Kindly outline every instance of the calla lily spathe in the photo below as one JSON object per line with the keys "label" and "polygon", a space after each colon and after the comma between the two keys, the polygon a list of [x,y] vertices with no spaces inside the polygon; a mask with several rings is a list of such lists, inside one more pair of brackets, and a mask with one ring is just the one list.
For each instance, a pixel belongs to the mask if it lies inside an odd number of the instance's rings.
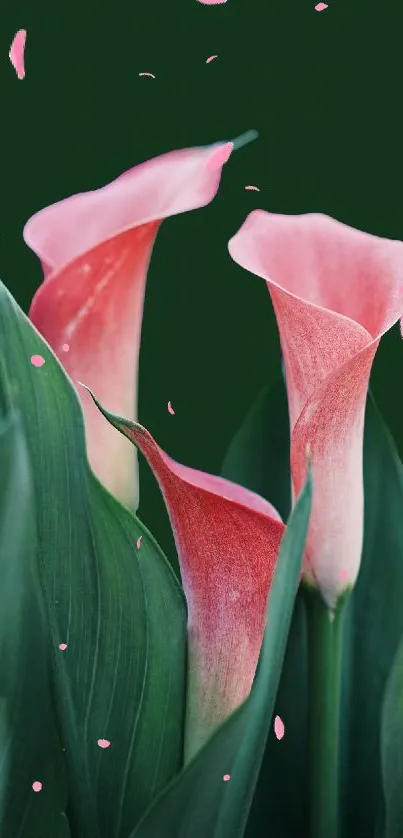
{"label": "calla lily spathe", "polygon": [[355,583],[359,570],[363,538],[363,440],[364,414],[371,367],[381,336],[401,317],[403,306],[403,243],[384,239],[353,229],[324,215],[314,214],[291,216],[254,211],[248,217],[238,232],[229,242],[229,254],[242,267],[266,280],[277,320],[285,366],[291,429],[291,468],[293,496],[299,496],[306,476],[306,451],[309,446],[315,483],[315,488],[305,561],[305,575],[318,586],[326,603],[332,608],[343,591]]}
{"label": "calla lily spathe", "polygon": [[273,579],[281,540],[285,528],[277,511],[270,503],[254,493],[225,479],[190,468],[171,459],[157,444],[149,432],[138,423],[130,423],[110,414],[99,405],[105,416],[129,439],[138,447],[146,458],[159,484],[170,519],[179,558],[182,582],[188,606],[188,679],[187,716],[185,726],[185,761],[191,759],[213,732],[247,697],[251,689],[258,661],[264,632],[268,596]]}
{"label": "calla lily spathe", "polygon": [[[24,231],[25,241],[41,260],[45,279],[34,297],[29,314],[31,320],[56,354],[75,385],[82,379],[115,412],[133,419],[137,418],[137,383],[140,340],[147,272],[154,241],[160,224],[164,218],[206,205],[214,198],[219,185],[222,167],[232,152],[233,143],[170,152],[134,167],[103,188],[73,196],[40,211],[27,222]],[[87,453],[93,471],[106,488],[127,506],[136,509],[138,505],[138,478],[136,449],[104,421],[84,389],[78,387],[85,418]]]}

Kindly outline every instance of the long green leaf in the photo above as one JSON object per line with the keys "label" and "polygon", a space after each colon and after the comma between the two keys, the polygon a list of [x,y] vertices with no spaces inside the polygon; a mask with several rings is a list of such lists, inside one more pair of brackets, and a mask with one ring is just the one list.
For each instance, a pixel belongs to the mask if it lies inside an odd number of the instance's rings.
{"label": "long green leaf", "polygon": [[403,639],[402,637],[387,684],[383,705],[381,739],[382,737],[382,759],[384,792],[386,804],[386,813],[384,838],[400,838],[403,834]]}
{"label": "long green leaf", "polygon": [[[246,838],[266,838],[272,831],[276,838],[291,838],[305,834],[307,827],[307,724],[308,720],[307,645],[305,603],[298,592],[275,704],[277,714],[284,720],[286,731],[283,740],[277,740],[273,728],[270,732],[246,831]],[[274,385],[263,390],[251,408],[231,443],[225,458],[221,472],[223,476],[256,492],[271,502],[286,521],[291,507],[291,483],[289,457],[290,435],[287,396],[283,376]]]}
{"label": "long green leaf", "polygon": [[[239,838],[243,837],[272,719],[275,700],[284,656],[293,607],[298,586],[311,505],[312,486],[310,477],[293,511],[282,543],[273,586],[269,597],[266,629],[257,671],[251,693],[248,698],[217,731],[179,776],[165,791],[134,832],[131,838],[211,838]],[[276,838],[275,831],[266,833],[268,838]],[[230,775],[230,780],[224,781],[225,775]]]}
{"label": "long green leaf", "polygon": [[[48,661],[48,644],[35,563],[36,534],[31,477],[27,447],[20,417],[13,413],[0,419],[0,640],[0,834],[6,838],[68,838],[69,832],[63,810],[66,804],[66,790],[62,751],[58,740],[52,708]],[[34,782],[42,782],[42,790],[36,793],[32,787]]]}
{"label": "long green leaf", "polygon": [[[2,285],[0,289],[0,404],[20,407],[33,469],[38,538],[37,557],[51,641],[50,648],[57,700],[58,721],[66,757],[70,794],[69,817],[74,838],[125,838],[163,787],[170,781],[181,766],[186,644],[186,610],[182,591],[171,569],[148,530],[100,486],[86,463],[82,411],[76,394],[49,346],[43,341]],[[29,359],[37,353],[45,359],[45,365],[35,368]],[[97,740],[109,740],[109,748],[100,748]],[[67,650],[58,649],[65,642]]]}
{"label": "long green leaf", "polygon": [[384,818],[384,809],[381,776],[381,708],[387,680],[403,631],[403,469],[394,444],[370,396],[367,403],[364,446],[365,521],[364,544],[359,578],[347,608],[348,625],[345,638],[344,697],[342,715],[343,730],[342,777],[342,799],[344,806],[344,834],[372,837]]}

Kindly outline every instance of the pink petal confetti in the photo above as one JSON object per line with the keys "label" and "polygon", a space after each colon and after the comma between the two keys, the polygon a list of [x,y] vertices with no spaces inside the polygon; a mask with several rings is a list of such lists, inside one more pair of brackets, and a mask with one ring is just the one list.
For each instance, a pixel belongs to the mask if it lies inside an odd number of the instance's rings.
{"label": "pink petal confetti", "polygon": [[143,540],[143,536],[139,536],[136,542],[137,549],[140,549],[142,538]]}
{"label": "pink petal confetti", "polygon": [[315,7],[315,10],[319,12],[325,10],[327,7],[328,9],[328,4],[327,4],[323,2],[319,2]]}
{"label": "pink petal confetti", "polygon": [[155,75],[153,73],[147,72],[142,72],[138,74],[140,75],[138,76],[143,76],[150,77],[155,79]]}
{"label": "pink petal confetti", "polygon": [[32,788],[34,792],[40,792],[42,789],[42,783],[39,781],[34,781],[32,785]]}
{"label": "pink petal confetti", "polygon": [[253,185],[247,185],[249,186],[245,186],[245,190],[254,191],[260,191],[260,188],[257,187]]}
{"label": "pink petal confetti", "polygon": [[63,651],[67,649],[67,645],[66,643],[62,643],[60,644],[59,645],[59,649]]}
{"label": "pink petal confetti", "polygon": [[111,743],[110,742],[109,740],[103,739],[99,739],[97,742],[98,746],[103,749],[105,749],[109,747]]}
{"label": "pink petal confetti", "polygon": [[68,343],[64,343],[62,346],[62,350],[65,352],[68,352],[70,348],[69,344]]}
{"label": "pink petal confetti", "polygon": [[170,400],[168,403],[168,411],[171,415],[175,415],[175,411],[172,407]]}
{"label": "pink petal confetti", "polygon": [[225,774],[223,777],[224,782],[226,782],[230,780],[230,776],[229,774]]}
{"label": "pink petal confetti", "polygon": [[31,364],[36,367],[40,367],[44,365],[45,363],[45,359],[40,355],[36,354],[31,356],[30,361],[31,359]]}
{"label": "pink petal confetti", "polygon": [[210,63],[212,61],[218,57],[217,55],[213,55],[209,57],[206,60],[206,64]]}
{"label": "pink petal confetti", "polygon": [[10,47],[9,56],[12,65],[16,71],[18,79],[22,80],[25,76],[24,57],[24,53],[26,38],[26,30],[22,29],[17,32]]}
{"label": "pink petal confetti", "polygon": [[218,5],[227,2],[227,0],[199,0],[197,1],[204,5]]}
{"label": "pink petal confetti", "polygon": [[274,731],[277,738],[277,739],[281,740],[283,738],[285,731],[285,727],[283,722],[279,716],[278,715],[275,717],[274,726]]}

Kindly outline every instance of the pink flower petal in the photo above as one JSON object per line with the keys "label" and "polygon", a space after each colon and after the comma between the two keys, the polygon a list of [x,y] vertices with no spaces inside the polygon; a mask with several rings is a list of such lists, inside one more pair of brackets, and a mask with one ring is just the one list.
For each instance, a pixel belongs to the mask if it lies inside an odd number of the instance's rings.
{"label": "pink flower petal", "polygon": [[155,79],[155,75],[153,73],[149,72],[141,72],[140,71],[139,76],[150,77]]}
{"label": "pink flower petal", "polygon": [[284,526],[276,510],[261,497],[222,478],[201,472],[177,463],[162,451],[146,429],[137,424],[123,424],[114,416],[114,424],[140,448],[153,471],[162,491],[173,529],[181,568],[181,576],[188,603],[189,675],[185,750],[187,760],[197,751],[215,729],[249,694],[255,672],[264,631],[267,601]]}
{"label": "pink flower petal", "polygon": [[307,544],[305,571],[312,575],[329,606],[333,606],[346,585],[340,578],[341,566],[346,571],[348,584],[354,584],[359,570],[363,533],[363,422],[370,370],[381,336],[397,321],[403,310],[403,244],[369,235],[322,215],[285,216],[256,211],[250,214],[229,245],[230,254],[237,263],[266,280],[276,315],[285,365],[291,425],[291,466],[294,497],[302,490],[306,473],[306,448],[309,443],[315,483],[312,512]]}
{"label": "pink flower petal", "polygon": [[215,55],[212,55],[206,59],[206,64],[210,63],[219,56]]}
{"label": "pink flower petal", "polygon": [[175,415],[175,410],[172,408],[170,400],[168,403],[168,411],[171,415]]}
{"label": "pink flower petal", "polygon": [[9,56],[12,65],[16,71],[18,79],[22,80],[25,76],[24,57],[24,53],[27,31],[23,29],[17,32],[10,47]]}
{"label": "pink flower petal", "polygon": [[65,651],[67,648],[67,644],[65,643],[61,643],[60,645],[59,643],[59,648],[61,651]]}
{"label": "pink flower petal", "polygon": [[103,749],[107,749],[110,745],[111,744],[109,740],[105,739],[99,739],[97,742],[98,746]]}
{"label": "pink flower petal", "polygon": [[[137,371],[146,277],[154,242],[160,223],[164,218],[206,205],[214,198],[220,182],[221,170],[233,147],[232,142],[171,152],[137,166],[101,189],[73,196],[42,210],[30,219],[24,229],[25,241],[41,259],[45,278],[31,305],[30,318],[57,355],[74,383],[81,381],[93,389],[116,413],[135,419],[137,411]],[[85,419],[88,457],[93,470],[101,482],[126,505],[136,508],[138,503],[137,457],[135,449],[106,422],[83,389],[79,388]]]}
{"label": "pink flower petal", "polygon": [[219,5],[227,2],[227,0],[198,0],[198,2],[204,5],[209,5],[207,6],[214,5]]}
{"label": "pink flower petal", "polygon": [[257,187],[253,185],[247,185],[249,186],[245,186],[245,190],[254,191],[259,191],[261,190]]}
{"label": "pink flower petal", "polygon": [[32,785],[32,789],[37,793],[41,791],[43,786],[42,787],[42,783],[39,781],[34,781]]}
{"label": "pink flower petal", "polygon": [[278,715],[275,717],[274,724],[274,731],[277,738],[277,739],[281,740],[284,736],[285,731],[285,727],[283,722],[279,716]]}
{"label": "pink flower petal", "polygon": [[225,774],[223,777],[224,782],[230,781],[231,777],[229,774]]}
{"label": "pink flower petal", "polygon": [[31,356],[30,360],[32,365],[36,367],[40,367],[44,365],[45,363],[45,359],[40,355],[36,354]]}
{"label": "pink flower petal", "polygon": [[140,549],[142,538],[143,540],[143,536],[139,536],[136,542],[136,545],[137,549]]}
{"label": "pink flower petal", "polygon": [[320,2],[315,6],[315,10],[319,12],[325,10],[327,7],[328,9],[328,4],[324,3],[325,2]]}

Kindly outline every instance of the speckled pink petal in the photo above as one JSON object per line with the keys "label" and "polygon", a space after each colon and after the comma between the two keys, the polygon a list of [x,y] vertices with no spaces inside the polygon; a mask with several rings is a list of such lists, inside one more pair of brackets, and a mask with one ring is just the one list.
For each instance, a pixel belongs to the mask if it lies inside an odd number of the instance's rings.
{"label": "speckled pink petal", "polygon": [[146,429],[137,424],[121,425],[115,417],[116,426],[135,443],[147,459],[159,483],[171,521],[179,557],[182,581],[186,595],[188,607],[189,672],[185,751],[187,761],[199,749],[215,729],[249,694],[255,673],[264,631],[267,601],[284,526],[276,510],[261,497],[222,478],[189,468],[171,459],[157,444]]}
{"label": "speckled pink petal", "polygon": [[[73,196],[42,210],[30,219],[24,229],[24,239],[41,260],[45,278],[34,298],[29,314],[32,321],[51,346],[74,383],[81,381],[93,389],[102,401],[118,414],[134,419],[137,415],[137,382],[140,339],[147,271],[157,231],[164,218],[206,205],[215,197],[220,181],[222,168],[233,148],[233,143],[219,143],[212,146],[174,151],[137,166],[101,189]],[[138,504],[137,454],[134,448],[104,420],[85,391],[79,387],[85,420],[88,458],[95,474],[108,490],[129,507],[136,509]]]}
{"label": "speckled pink petal", "polygon": [[280,740],[284,737],[285,730],[285,726],[281,718],[277,715],[275,718],[274,723],[274,731],[277,739]]}
{"label": "speckled pink petal", "polygon": [[371,366],[380,338],[401,316],[403,308],[403,243],[379,238],[351,228],[326,216],[315,214],[288,216],[256,211],[250,214],[239,231],[229,242],[230,254],[237,263],[266,280],[277,319],[285,366],[291,426],[291,471],[294,497],[300,495],[306,476],[306,448],[309,443],[315,484],[315,488],[305,561],[305,572],[314,579],[328,605],[332,607],[343,590],[355,583],[360,563],[363,534],[363,434],[364,413]]}
{"label": "speckled pink petal", "polygon": [[23,29],[17,32],[10,47],[9,56],[12,65],[16,71],[18,79],[22,80],[25,76],[24,55],[27,31]]}

